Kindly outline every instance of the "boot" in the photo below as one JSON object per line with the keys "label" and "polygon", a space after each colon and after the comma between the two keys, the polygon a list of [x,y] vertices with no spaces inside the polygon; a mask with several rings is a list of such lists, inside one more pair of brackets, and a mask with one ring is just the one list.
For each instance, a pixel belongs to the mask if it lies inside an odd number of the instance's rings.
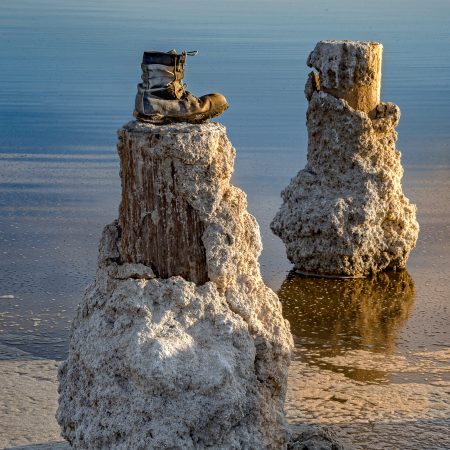
{"label": "boot", "polygon": [[186,57],[194,55],[198,52],[183,52],[178,54],[173,50],[168,53],[152,51],[144,52],[142,64],[142,83],[138,83],[134,115],[138,120],[147,121],[176,122],[183,122],[198,123],[219,115],[228,108],[228,104],[224,96],[218,93],[209,94],[198,98],[186,90],[186,85],[182,82]]}

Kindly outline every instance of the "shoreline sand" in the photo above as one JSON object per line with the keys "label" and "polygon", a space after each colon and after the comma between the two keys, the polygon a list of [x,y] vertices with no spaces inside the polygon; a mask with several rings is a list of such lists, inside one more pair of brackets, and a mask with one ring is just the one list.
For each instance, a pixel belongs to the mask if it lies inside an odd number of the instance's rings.
{"label": "shoreline sand", "polygon": [[[417,383],[364,383],[352,380],[339,373],[320,369],[295,360],[291,364],[286,409],[289,422],[316,425],[324,425],[332,429],[343,443],[349,443],[356,449],[376,449],[381,448],[402,449],[432,448],[437,449],[450,448],[450,436],[448,432],[448,418],[450,414],[450,382],[444,381],[429,384]],[[0,436],[0,448],[12,450],[66,450],[71,447],[59,436],[59,427],[54,417],[57,405],[57,371],[58,361],[34,358],[25,352],[9,347],[0,346],[0,421],[2,429]],[[390,368],[394,367],[400,372],[414,371],[416,368],[392,357],[376,355],[371,362],[382,367],[388,363],[382,358],[389,358]],[[450,362],[450,351],[445,351],[427,354],[429,360],[441,362]],[[350,355],[339,359],[339,365],[354,364],[354,357],[371,357],[368,355]]]}

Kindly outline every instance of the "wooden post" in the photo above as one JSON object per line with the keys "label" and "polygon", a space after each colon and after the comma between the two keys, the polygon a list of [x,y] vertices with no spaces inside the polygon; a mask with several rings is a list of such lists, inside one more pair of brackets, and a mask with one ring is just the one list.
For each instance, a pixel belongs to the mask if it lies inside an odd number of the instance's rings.
{"label": "wooden post", "polygon": [[148,125],[132,122],[119,130],[119,141],[118,148],[121,165],[122,199],[119,211],[120,241],[120,255],[122,262],[139,263],[152,267],[157,277],[166,278],[178,275],[199,285],[209,280],[208,275],[205,250],[202,238],[205,227],[201,217],[184,191],[184,186],[191,177],[194,183],[198,172],[204,173],[204,180],[210,179],[213,187],[215,177],[211,172],[215,166],[206,160],[192,161],[187,158],[195,151],[204,158],[208,153],[208,139],[214,139],[214,132],[206,125],[175,124],[171,125]]}
{"label": "wooden post", "polygon": [[374,116],[376,106],[380,103],[381,79],[382,52],[383,48],[382,44],[375,42],[351,41],[340,41],[331,40],[327,41],[320,41],[310,55],[307,62],[308,66],[316,68],[319,73],[320,90],[347,101],[351,107]]}

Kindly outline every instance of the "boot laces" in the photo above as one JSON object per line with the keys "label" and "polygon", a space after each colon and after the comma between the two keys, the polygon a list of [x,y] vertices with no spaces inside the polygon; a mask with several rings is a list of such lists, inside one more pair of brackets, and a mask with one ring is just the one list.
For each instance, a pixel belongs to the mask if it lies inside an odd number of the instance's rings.
{"label": "boot laces", "polygon": [[[176,80],[177,82],[177,75],[180,71],[183,76],[184,66],[186,62],[186,57],[189,56],[196,56],[198,53],[197,49],[192,51],[183,51],[181,54],[182,57],[180,59],[177,67],[177,63],[176,61],[174,79],[170,84],[171,86]],[[187,88],[187,84],[180,80],[180,82],[182,89],[182,96],[188,93]]]}

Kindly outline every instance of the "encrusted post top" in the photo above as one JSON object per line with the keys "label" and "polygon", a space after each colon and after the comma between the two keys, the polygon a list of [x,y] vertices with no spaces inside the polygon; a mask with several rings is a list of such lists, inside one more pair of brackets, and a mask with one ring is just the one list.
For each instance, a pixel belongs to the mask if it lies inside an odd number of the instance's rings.
{"label": "encrusted post top", "polygon": [[122,126],[118,131],[119,142],[118,147],[119,155],[127,148],[132,148],[136,152],[161,158],[175,158],[183,161],[187,164],[198,164],[206,167],[214,162],[226,166],[223,170],[224,176],[231,176],[232,166],[235,155],[235,150],[228,139],[225,127],[221,123],[209,122],[199,124],[181,123],[159,124],[136,121],[131,121]]}
{"label": "encrusted post top", "polygon": [[317,43],[315,48],[308,57],[307,65],[317,70],[319,79],[317,88],[336,97],[344,99],[355,109],[369,113],[373,111],[380,102],[381,80],[381,67],[383,47],[381,43],[365,41],[333,40],[325,40]]}
{"label": "encrusted post top", "polygon": [[158,134],[171,135],[181,133],[226,133],[226,129],[225,126],[217,122],[206,122],[198,124],[195,124],[183,122],[176,122],[164,124],[160,124],[152,122],[142,122],[138,120],[132,120],[121,127],[118,131],[119,135],[124,130],[129,132]]}

